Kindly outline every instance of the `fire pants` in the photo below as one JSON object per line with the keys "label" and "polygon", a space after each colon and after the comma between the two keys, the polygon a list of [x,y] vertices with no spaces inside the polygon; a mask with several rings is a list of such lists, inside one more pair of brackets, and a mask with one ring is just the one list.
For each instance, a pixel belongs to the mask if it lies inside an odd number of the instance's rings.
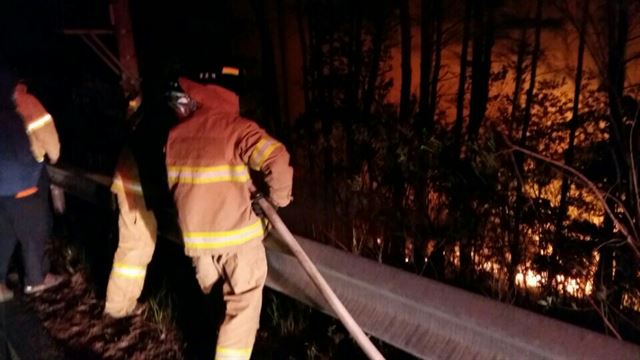
{"label": "fire pants", "polygon": [[267,263],[265,249],[262,243],[258,241],[247,246],[231,252],[218,255],[197,257],[193,258],[197,279],[204,293],[209,293],[214,284],[222,278],[223,283],[223,297],[226,307],[224,319],[219,331],[216,347],[215,360],[246,360],[250,359],[259,323],[262,300],[262,293],[267,273]]}
{"label": "fire pants", "polygon": [[142,194],[128,195],[122,190],[118,190],[116,193],[120,210],[119,219],[119,242],[115,255],[107,289],[105,309],[105,313],[115,317],[123,317],[131,314],[143,289],[147,266],[151,260],[155,247],[157,231],[157,225],[155,217],[145,206]]}

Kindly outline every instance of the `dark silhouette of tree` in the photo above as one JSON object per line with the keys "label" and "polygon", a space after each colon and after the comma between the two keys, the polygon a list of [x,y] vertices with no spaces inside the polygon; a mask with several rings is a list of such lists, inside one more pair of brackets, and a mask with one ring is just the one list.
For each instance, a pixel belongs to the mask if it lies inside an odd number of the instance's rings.
{"label": "dark silhouette of tree", "polygon": [[472,76],[469,120],[468,129],[468,134],[469,140],[475,140],[485,115],[489,93],[489,86],[492,54],[493,46],[495,41],[494,26],[495,28],[493,1],[489,0],[478,0],[473,2],[473,46],[472,69]]}
{"label": "dark silhouette of tree", "polygon": [[[628,127],[625,125],[622,106],[624,91],[626,68],[626,58],[628,39],[629,23],[628,12],[630,3],[626,0],[606,1],[608,38],[607,75],[605,82],[607,91],[610,115],[609,129],[610,133],[610,145],[615,155],[614,159],[619,178],[620,185],[616,192],[620,195],[625,193],[624,202],[627,209],[636,209],[637,198],[633,194],[634,175],[631,170],[632,162],[638,163],[628,151],[629,147],[627,132]],[[614,272],[614,283],[620,285],[628,281],[629,273],[633,273],[629,265],[633,262],[628,251],[617,249],[614,253],[615,265]],[[609,299],[612,307],[619,309],[622,303],[623,289],[619,286],[608,289],[612,294]],[[608,256],[606,250],[603,255]],[[604,259],[604,263],[611,262]]]}
{"label": "dark silhouette of tree", "polygon": [[453,129],[454,141],[452,159],[457,160],[460,155],[460,149],[462,142],[462,133],[464,122],[464,108],[467,81],[468,61],[468,51],[471,29],[473,0],[466,0],[464,7],[463,32],[461,48],[460,63],[460,68],[456,101],[456,117]]}
{"label": "dark silhouette of tree", "polygon": [[[543,0],[537,0],[536,11],[536,23],[534,41],[534,46],[531,57],[529,85],[527,91],[521,131],[519,139],[519,146],[525,147],[529,128],[531,121],[531,114],[534,98],[538,65],[540,55],[542,22]],[[515,288],[517,268],[520,264],[523,256],[523,249],[521,236],[522,214],[526,199],[523,193],[524,180],[518,182],[516,189],[516,201],[514,213],[515,217],[514,221],[512,237],[509,247],[511,258],[509,269],[509,278]],[[521,179],[525,179],[524,172],[524,158],[522,154],[517,154],[515,159],[516,163],[516,171],[520,174]]]}
{"label": "dark silhouette of tree", "polygon": [[372,111],[372,107],[374,100],[379,77],[382,54],[383,44],[385,40],[385,35],[388,28],[387,25],[387,10],[385,2],[381,2],[374,9],[374,19],[372,41],[372,51],[369,71],[367,77],[367,84],[363,98],[363,111],[365,118]]}
{"label": "dark silhouette of tree", "polygon": [[271,32],[267,18],[264,0],[252,0],[252,4],[255,14],[261,42],[261,72],[262,76],[261,87],[264,98],[262,102],[262,106],[264,110],[264,119],[270,126],[272,131],[278,135],[282,135],[282,128],[279,97],[278,96],[278,83],[273,42],[272,41]]}
{"label": "dark silhouette of tree", "polygon": [[[575,84],[571,119],[568,124],[569,130],[568,144],[564,154],[564,161],[567,166],[573,166],[575,157],[575,148],[576,132],[580,124],[580,98],[582,85],[585,47],[586,43],[587,23],[589,13],[589,0],[583,0],[581,13],[579,22],[579,26],[577,30],[579,34],[577,59],[577,63],[575,77]],[[563,235],[564,224],[567,214],[569,202],[569,198],[570,180],[569,176],[563,175],[560,193],[560,198],[555,225],[555,230],[552,243],[551,242],[552,249],[558,249],[558,247]],[[553,251],[549,266],[548,287],[553,286],[555,281],[559,259],[557,255],[557,250]]]}
{"label": "dark silhouette of tree", "polygon": [[435,121],[435,114],[437,109],[438,87],[440,76],[442,58],[443,40],[443,11],[442,0],[434,0],[434,12],[435,16],[434,19],[436,31],[434,60],[433,71],[431,82],[431,87],[427,118],[428,119],[427,128],[431,129]]}
{"label": "dark silhouette of tree", "polygon": [[284,5],[284,0],[277,0],[276,5],[277,9],[278,21],[277,25],[278,27],[278,39],[280,54],[279,53],[281,69],[281,80],[279,83],[282,87],[282,112],[282,122],[288,126],[290,124],[289,113],[289,86],[288,73],[289,69],[287,53],[287,38],[286,33],[287,33],[285,20],[286,16]]}
{"label": "dark silhouette of tree", "polygon": [[359,106],[362,73],[363,57],[363,45],[362,41],[363,23],[362,4],[360,0],[354,0],[351,6],[350,37],[349,70],[349,87],[347,97],[347,107],[352,111],[356,111]]}
{"label": "dark silhouette of tree", "polygon": [[425,128],[430,128],[432,125],[427,115],[430,113],[429,109],[430,99],[430,86],[433,52],[433,22],[434,0],[421,0],[421,44],[420,81],[419,88],[420,94],[418,109],[421,116],[416,122],[416,131],[420,131]]}
{"label": "dark silhouette of tree", "polygon": [[401,83],[399,113],[399,118],[401,123],[406,123],[410,115],[411,107],[411,64],[411,20],[409,10],[409,0],[399,0],[400,22],[401,50]]}
{"label": "dark silhouette of tree", "polygon": [[524,64],[526,52],[528,47],[527,32],[527,27],[523,26],[521,29],[518,45],[517,55],[515,69],[514,88],[511,112],[511,123],[509,129],[509,138],[512,138],[520,107],[520,100],[524,71]]}
{"label": "dark silhouette of tree", "polygon": [[300,44],[302,55],[302,82],[303,80],[302,88],[304,96],[304,107],[306,111],[311,101],[310,97],[309,80],[309,70],[308,47],[308,43],[307,39],[308,33],[305,27],[304,20],[304,13],[303,0],[297,0],[296,5],[296,13]]}

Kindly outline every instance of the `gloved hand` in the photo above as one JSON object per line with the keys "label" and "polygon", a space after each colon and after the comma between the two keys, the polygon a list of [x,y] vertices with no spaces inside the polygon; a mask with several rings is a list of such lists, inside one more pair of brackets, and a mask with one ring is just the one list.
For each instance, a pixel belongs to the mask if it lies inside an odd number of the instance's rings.
{"label": "gloved hand", "polygon": [[[252,209],[256,215],[262,219],[263,229],[266,234],[272,230],[272,225],[259,203],[259,200],[264,198],[264,195],[260,193],[255,193],[252,202]],[[276,211],[277,207],[272,205]]]}
{"label": "gloved hand", "polygon": [[[255,214],[260,217],[262,218],[266,218],[266,214],[262,208],[259,204],[259,200],[265,198],[263,194],[261,193],[256,193],[253,198],[252,201],[252,208]],[[274,205],[272,201],[270,199],[266,199],[276,211],[278,210],[278,206]]]}
{"label": "gloved hand", "polygon": [[262,208],[259,204],[259,200],[264,198],[263,194],[259,192],[255,192],[252,197],[252,208],[255,214],[261,218],[265,218],[266,216]]}

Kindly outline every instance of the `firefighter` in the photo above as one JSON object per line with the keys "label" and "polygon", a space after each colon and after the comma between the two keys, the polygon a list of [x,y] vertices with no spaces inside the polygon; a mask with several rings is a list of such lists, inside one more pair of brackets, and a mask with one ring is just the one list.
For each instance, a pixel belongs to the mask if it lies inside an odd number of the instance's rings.
{"label": "firefighter", "polygon": [[[116,196],[119,209],[118,227],[119,231],[119,240],[117,249],[115,253],[106,293],[105,314],[115,318],[120,318],[138,314],[144,310],[144,305],[137,302],[143,288],[147,267],[152,258],[155,248],[157,229],[157,223],[154,214],[146,205],[137,162],[133,154],[134,145],[125,146],[121,152],[116,168],[111,189]],[[129,113],[134,113],[130,118],[134,129],[140,114],[135,112],[141,102],[137,100],[130,102]],[[135,141],[133,135],[129,142]]]}
{"label": "firefighter", "polygon": [[47,188],[47,179],[43,163],[46,157],[51,164],[57,162],[60,152],[60,146],[57,133],[51,116],[34,96],[28,92],[26,86],[17,82],[16,78],[7,67],[0,66],[0,261],[0,302],[8,301],[15,295],[5,284],[9,263],[16,243],[20,241],[25,272],[24,292],[29,295],[52,287],[63,281],[63,277],[49,273],[49,262],[45,255],[45,246],[50,234],[51,222]]}
{"label": "firefighter", "polygon": [[208,294],[218,280],[223,281],[223,297],[226,308],[223,322],[220,327],[216,347],[216,359],[249,359],[251,354],[259,322],[263,288],[267,271],[265,248],[262,243],[265,231],[262,221],[252,210],[250,169],[263,173],[269,189],[268,198],[275,206],[284,207],[291,201],[291,194],[293,170],[289,164],[289,155],[284,146],[268,134],[254,122],[239,116],[239,98],[233,87],[235,78],[240,75],[238,68],[221,67],[210,71],[179,78],[178,90],[171,93],[171,105],[182,121],[170,131],[166,147],[166,158],[169,183],[177,208],[186,255],[192,258],[198,282],[204,293]]}
{"label": "firefighter", "polygon": [[21,82],[16,85],[14,93],[14,99],[17,111],[24,120],[26,129],[29,138],[32,153],[37,162],[43,162],[46,155],[52,164],[56,163],[60,154],[60,145],[57,132],[51,116],[42,105],[37,98],[29,93],[26,84]]}

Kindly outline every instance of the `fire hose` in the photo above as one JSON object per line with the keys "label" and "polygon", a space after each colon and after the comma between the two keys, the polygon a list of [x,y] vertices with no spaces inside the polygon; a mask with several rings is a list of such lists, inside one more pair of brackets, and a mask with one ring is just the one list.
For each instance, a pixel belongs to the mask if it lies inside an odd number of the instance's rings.
{"label": "fire hose", "polygon": [[361,328],[356,322],[321,274],[295,238],[284,223],[272,205],[262,195],[257,194],[254,199],[263,211],[275,230],[279,233],[281,238],[299,262],[342,323],[364,352],[370,359],[385,359]]}

